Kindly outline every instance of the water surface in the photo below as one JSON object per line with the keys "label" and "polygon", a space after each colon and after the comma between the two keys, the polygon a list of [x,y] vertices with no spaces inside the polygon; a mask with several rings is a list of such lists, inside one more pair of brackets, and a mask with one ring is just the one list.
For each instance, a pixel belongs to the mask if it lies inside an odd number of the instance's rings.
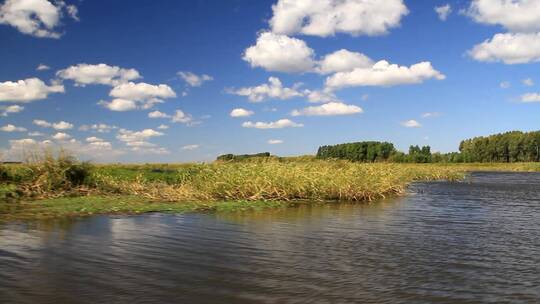
{"label": "water surface", "polygon": [[0,226],[0,303],[540,303],[540,173],[474,173],[467,182],[454,183],[442,182],[414,184],[408,197],[365,205],[334,204],[250,213],[122,216],[103,216]]}

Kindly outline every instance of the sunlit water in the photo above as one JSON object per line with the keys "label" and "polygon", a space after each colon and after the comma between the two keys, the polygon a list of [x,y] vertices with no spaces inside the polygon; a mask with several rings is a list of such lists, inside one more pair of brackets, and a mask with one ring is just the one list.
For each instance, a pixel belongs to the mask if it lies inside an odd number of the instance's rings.
{"label": "sunlit water", "polygon": [[249,213],[217,215],[196,214],[182,215],[104,216],[29,224],[11,224],[0,228],[0,303],[540,303],[540,174],[476,173],[467,182],[457,183],[439,182],[413,185],[408,197],[366,205],[328,205]]}

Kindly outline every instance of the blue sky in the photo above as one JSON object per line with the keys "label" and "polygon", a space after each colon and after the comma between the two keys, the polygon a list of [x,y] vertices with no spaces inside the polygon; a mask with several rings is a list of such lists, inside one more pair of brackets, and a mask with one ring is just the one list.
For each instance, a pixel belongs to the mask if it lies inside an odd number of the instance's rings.
{"label": "blue sky", "polygon": [[366,140],[390,141],[403,151],[411,144],[430,145],[436,151],[456,151],[461,139],[503,131],[538,129],[540,109],[538,66],[540,57],[540,0],[419,1],[405,0],[366,1],[358,0],[334,1],[292,0],[167,1],[96,1],[5,0],[0,2],[0,148],[5,158],[15,159],[35,147],[64,147],[83,158],[99,161],[147,162],[199,161],[210,160],[223,153],[251,153],[267,151],[279,155],[314,154],[319,145]]}

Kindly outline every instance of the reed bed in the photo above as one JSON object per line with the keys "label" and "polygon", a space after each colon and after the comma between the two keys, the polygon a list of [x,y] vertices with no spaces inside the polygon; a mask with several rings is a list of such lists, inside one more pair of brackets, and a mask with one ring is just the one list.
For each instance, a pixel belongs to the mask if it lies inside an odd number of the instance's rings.
{"label": "reed bed", "polygon": [[233,200],[264,201],[275,200],[280,201],[303,200],[325,201],[330,200],[371,201],[389,196],[402,194],[409,183],[416,180],[457,179],[464,177],[464,171],[458,168],[424,165],[384,164],[371,164],[353,163],[346,161],[330,161],[314,160],[307,162],[300,162],[267,160],[258,162],[237,162],[184,166],[177,169],[173,175],[176,183],[169,183],[170,177],[162,181],[146,178],[144,172],[140,172],[137,176],[126,179],[127,174],[116,176],[107,171],[119,172],[118,168],[114,169],[105,167],[95,172],[93,179],[96,188],[115,193],[143,196],[153,200],[178,201],[229,201]]}

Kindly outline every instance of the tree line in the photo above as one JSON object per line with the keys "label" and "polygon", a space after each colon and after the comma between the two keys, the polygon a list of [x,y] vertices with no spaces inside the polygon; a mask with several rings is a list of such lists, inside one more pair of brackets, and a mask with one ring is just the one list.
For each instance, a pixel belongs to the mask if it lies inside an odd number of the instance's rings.
{"label": "tree line", "polygon": [[397,151],[392,143],[372,141],[358,142],[333,145],[327,145],[319,147],[316,158],[325,159],[345,159],[358,162],[389,162],[412,163],[440,163],[483,162],[540,162],[540,131],[528,132],[513,131],[487,136],[477,137],[464,140],[460,143],[459,152],[443,153],[432,153],[430,146],[410,146],[408,153]]}

